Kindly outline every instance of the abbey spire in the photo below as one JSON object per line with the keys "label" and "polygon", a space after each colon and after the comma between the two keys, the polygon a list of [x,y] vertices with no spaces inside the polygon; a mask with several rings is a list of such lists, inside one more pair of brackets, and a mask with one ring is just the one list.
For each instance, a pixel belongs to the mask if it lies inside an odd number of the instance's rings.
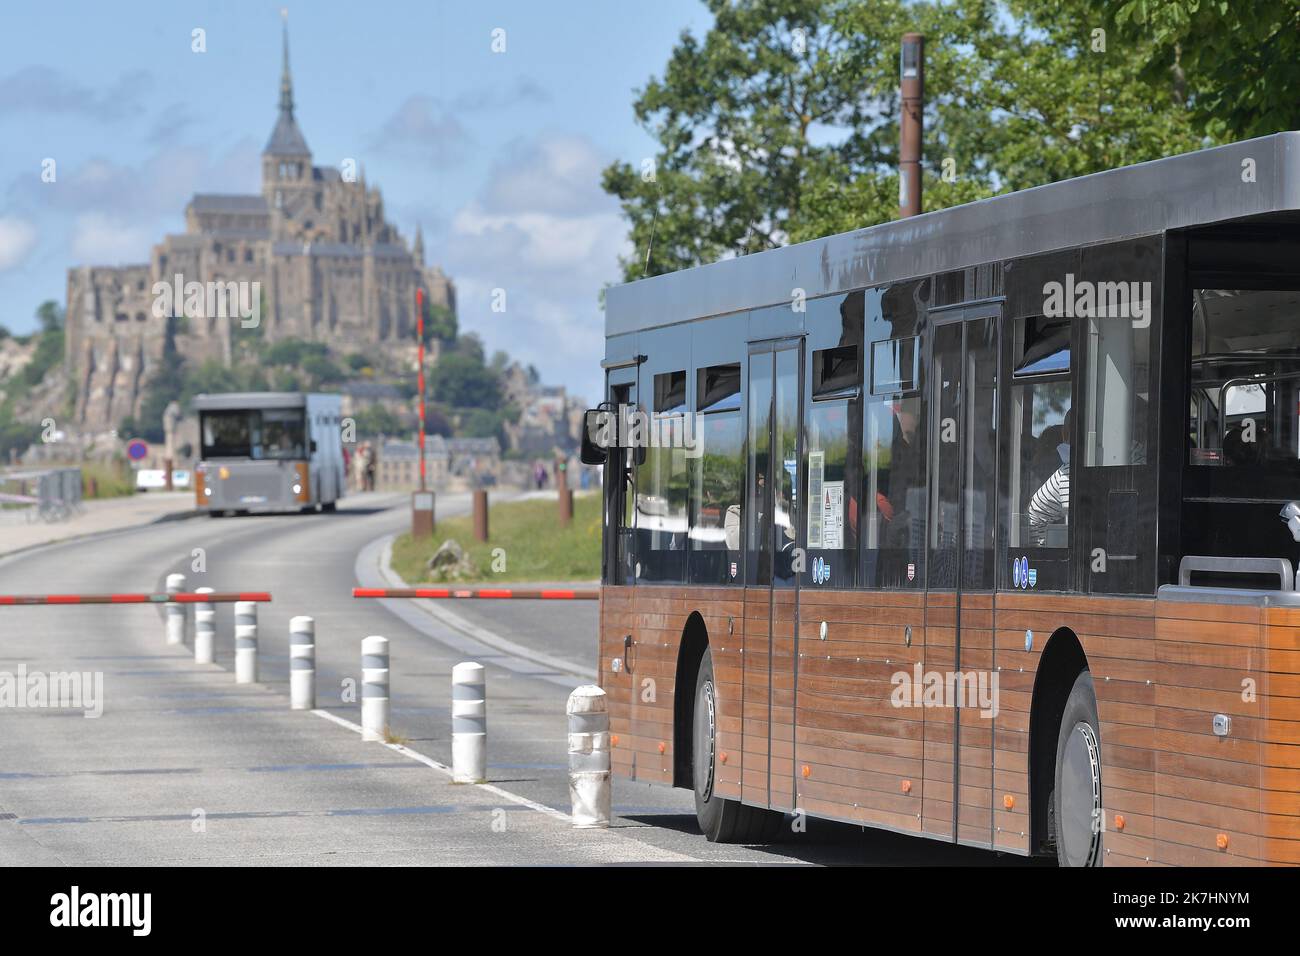
{"label": "abbey spire", "polygon": [[281,11],[284,19],[282,42],[282,75],[280,85],[279,107],[277,121],[264,152],[265,156],[310,157],[310,151],[294,117],[294,106],[291,75],[290,71],[287,26],[287,12]]}

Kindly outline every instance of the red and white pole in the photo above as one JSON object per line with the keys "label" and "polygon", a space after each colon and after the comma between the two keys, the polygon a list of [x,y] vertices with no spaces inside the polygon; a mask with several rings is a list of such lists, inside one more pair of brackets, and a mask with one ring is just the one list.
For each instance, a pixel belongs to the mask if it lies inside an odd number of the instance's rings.
{"label": "red and white pole", "polygon": [[426,477],[425,438],[426,410],[425,383],[425,355],[424,312],[423,308],[424,291],[421,287],[416,289],[417,312],[418,366],[419,416],[419,437],[418,435],[420,491],[427,490]]}

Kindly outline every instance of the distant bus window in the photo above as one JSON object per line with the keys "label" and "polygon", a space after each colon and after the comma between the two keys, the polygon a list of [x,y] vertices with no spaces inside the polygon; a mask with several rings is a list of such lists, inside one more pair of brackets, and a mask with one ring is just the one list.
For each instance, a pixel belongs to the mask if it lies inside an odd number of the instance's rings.
{"label": "distant bus window", "polygon": [[201,458],[217,458],[251,457],[250,413],[245,411],[233,412],[208,412],[202,414],[202,437]]}
{"label": "distant bus window", "polygon": [[246,458],[254,460],[302,460],[308,457],[305,439],[306,424],[303,409],[268,409],[264,410],[215,411],[202,413],[202,458]]}
{"label": "distant bus window", "polygon": [[280,410],[266,410],[261,413],[261,443],[260,454],[255,454],[254,457],[281,459],[300,459],[305,457],[304,425],[302,412],[297,410]]}

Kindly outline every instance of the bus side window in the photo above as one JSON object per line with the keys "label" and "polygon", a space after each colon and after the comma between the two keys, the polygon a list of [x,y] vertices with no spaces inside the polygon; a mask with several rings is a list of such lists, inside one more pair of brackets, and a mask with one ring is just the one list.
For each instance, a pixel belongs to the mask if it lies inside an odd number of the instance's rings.
{"label": "bus side window", "polygon": [[918,335],[870,343],[871,394],[866,404],[862,445],[863,471],[863,585],[870,588],[915,589],[924,587],[924,566],[927,493],[925,429],[919,367],[921,340]]}
{"label": "bus side window", "polygon": [[1071,451],[1074,439],[1070,371],[1070,320],[1032,317],[1016,320],[1014,331],[1011,404],[1010,516],[1008,545],[1012,548],[1043,547],[1061,550],[1068,548],[1070,500]]}
{"label": "bus side window", "polygon": [[685,370],[654,375],[654,412],[650,417],[645,460],[638,470],[636,498],[637,560],[638,580],[682,583],[685,579],[687,534],[686,402],[686,375]]}
{"label": "bus side window", "polygon": [[810,394],[806,407],[805,481],[807,562],[801,578],[802,586],[847,588],[855,585],[861,477],[861,367],[859,346],[851,344],[811,352]]}
{"label": "bus side window", "polygon": [[693,583],[716,584],[739,583],[744,474],[743,437],[743,419],[741,411],[741,367],[738,363],[701,368],[697,373],[696,414],[688,422],[687,439],[690,480],[690,541],[689,576]]}

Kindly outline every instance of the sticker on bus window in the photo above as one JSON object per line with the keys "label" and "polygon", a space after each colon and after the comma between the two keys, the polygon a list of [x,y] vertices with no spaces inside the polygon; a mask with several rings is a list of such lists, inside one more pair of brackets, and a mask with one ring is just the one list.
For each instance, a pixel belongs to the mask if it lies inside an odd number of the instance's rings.
{"label": "sticker on bus window", "polygon": [[[823,482],[823,492],[821,496],[821,547],[830,550],[838,550],[844,548],[843,537],[844,486],[843,481]],[[817,510],[810,507],[810,511]]]}
{"label": "sticker on bus window", "polygon": [[914,581],[916,573],[916,567],[914,563],[908,563],[906,571],[907,573],[907,580],[910,582]]}
{"label": "sticker on bus window", "polygon": [[[821,451],[810,451],[808,457],[809,501],[815,503],[821,501],[823,485],[825,452]],[[815,506],[808,509],[807,526],[807,547],[818,549],[827,546],[823,544],[823,511]]]}
{"label": "sticker on bus window", "polygon": [[830,565],[820,556],[815,558],[812,567],[812,579],[815,584],[822,584],[829,580],[831,575],[831,570]]}

